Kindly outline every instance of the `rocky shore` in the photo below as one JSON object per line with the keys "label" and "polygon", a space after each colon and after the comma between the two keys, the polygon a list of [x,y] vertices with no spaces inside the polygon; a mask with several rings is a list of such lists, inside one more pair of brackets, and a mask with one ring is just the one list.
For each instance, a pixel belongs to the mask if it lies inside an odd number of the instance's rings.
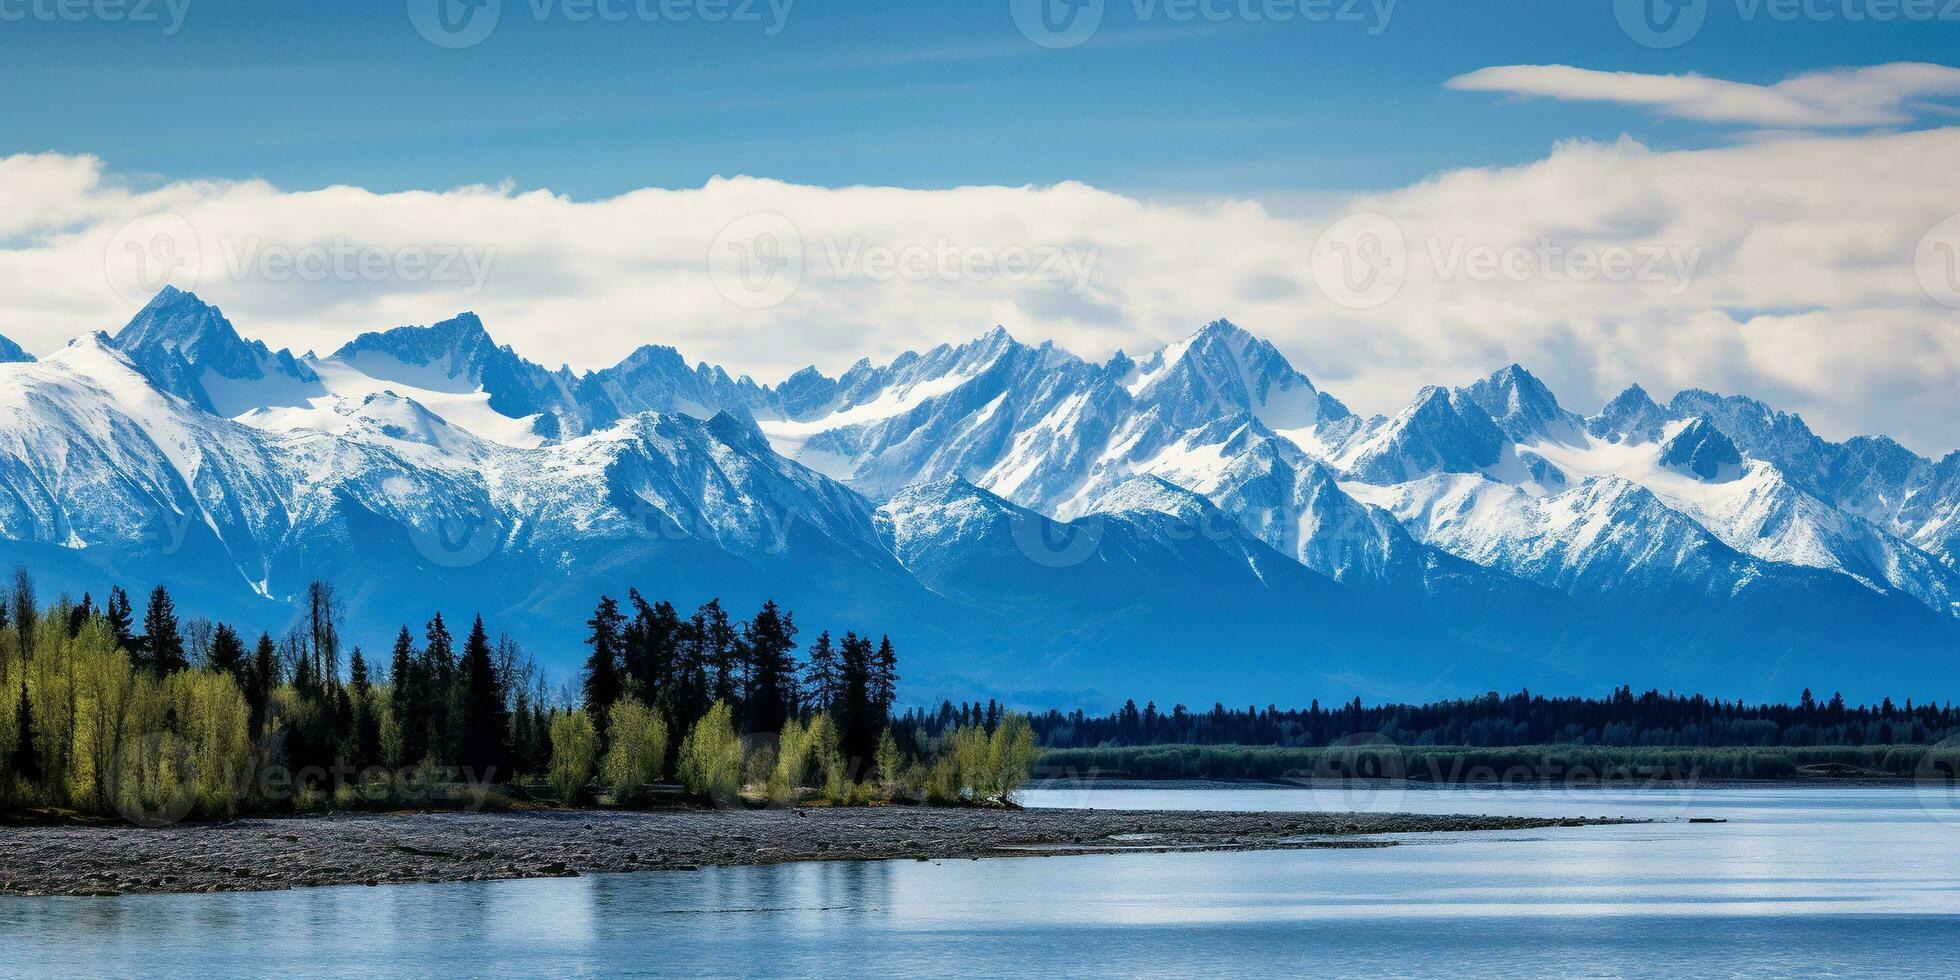
{"label": "rocky shore", "polygon": [[243,819],[224,823],[148,829],[128,826],[37,826],[0,829],[0,895],[92,895],[285,889],[294,887],[464,881],[823,860],[938,859],[1176,850],[1220,851],[1393,845],[1379,835],[1578,826],[1616,821],[1390,814],[1260,813],[890,808],[845,809],[594,811],[340,815],[286,819]]}

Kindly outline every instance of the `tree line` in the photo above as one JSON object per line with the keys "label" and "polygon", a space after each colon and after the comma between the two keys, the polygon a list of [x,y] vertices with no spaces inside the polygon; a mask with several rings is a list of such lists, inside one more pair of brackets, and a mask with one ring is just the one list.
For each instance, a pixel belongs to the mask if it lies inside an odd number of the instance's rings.
{"label": "tree line", "polygon": [[[1794,703],[1756,703],[1655,691],[1637,694],[1624,685],[1605,698],[1548,697],[1524,691],[1423,704],[1364,705],[1360,699],[1329,708],[1315,700],[1305,709],[1213,707],[1196,713],[1180,703],[1166,713],[1150,701],[1140,710],[1133,699],[1107,715],[1047,710],[1029,719],[1043,748],[1141,747],[1165,745],[1323,747],[1364,735],[1403,745],[1490,748],[1551,745],[1721,748],[1922,745],[1960,734],[1960,709],[1949,703],[1881,700],[1878,704],[1851,705],[1839,693],[1822,700],[1805,688]],[[897,723],[930,734],[1000,712],[999,706],[944,704],[935,710],[913,709]]]}
{"label": "tree line", "polygon": [[342,638],[344,615],[331,584],[311,583],[292,629],[251,639],[228,624],[181,617],[166,587],[152,589],[139,621],[129,594],[114,586],[98,606],[92,595],[40,604],[31,575],[22,568],[0,598],[0,806],[102,813],[222,816],[238,811],[404,805],[429,799],[407,793],[464,780],[475,790],[501,783],[542,784],[566,802],[640,803],[651,785],[673,778],[694,798],[861,803],[885,798],[952,803],[1007,796],[1025,778],[1035,750],[1025,717],[933,733],[894,730],[899,661],[889,637],[824,632],[802,649],[793,615],[771,600],[747,620],[733,620],[716,599],[683,616],[671,603],[602,597],[586,625],[587,657],[576,690],[553,694],[543,673],[517,643],[475,616],[459,637],[439,611],[418,629],[402,626],[382,664]]}

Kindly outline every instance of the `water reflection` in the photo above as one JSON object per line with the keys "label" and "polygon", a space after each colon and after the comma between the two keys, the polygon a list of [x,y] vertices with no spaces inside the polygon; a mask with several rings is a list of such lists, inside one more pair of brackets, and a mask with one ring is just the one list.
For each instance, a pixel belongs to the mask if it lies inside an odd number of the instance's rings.
{"label": "water reflection", "polygon": [[[1960,928],[1960,837],[1906,790],[1822,791],[1747,789],[1696,792],[1692,811],[1731,821],[1413,837],[1406,846],[1369,850],[1023,858],[984,861],[829,863],[478,884],[327,889],[243,895],[0,900],[0,969],[63,977],[137,973],[222,976],[263,972],[358,976],[399,973],[532,974],[889,975],[1365,973],[1372,975],[1753,975],[1782,972],[1938,972]],[[1409,791],[1400,807],[1446,812],[1673,814],[1681,798],[1601,793],[1579,801],[1509,789],[1485,797]],[[1244,794],[1091,794],[1096,806],[1279,809],[1312,806],[1314,799],[1251,790]]]}

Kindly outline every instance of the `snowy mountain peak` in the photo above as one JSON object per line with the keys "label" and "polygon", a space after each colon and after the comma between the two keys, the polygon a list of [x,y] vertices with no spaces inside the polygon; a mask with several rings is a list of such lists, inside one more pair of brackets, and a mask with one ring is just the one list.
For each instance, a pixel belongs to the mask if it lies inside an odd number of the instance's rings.
{"label": "snowy mountain peak", "polygon": [[1660,465],[1681,470],[1708,481],[1730,478],[1736,475],[1742,463],[1742,456],[1734,444],[1707,415],[1699,415],[1688,422],[1663,445],[1659,459]]}
{"label": "snowy mountain peak", "polygon": [[1366,483],[1386,484],[1404,482],[1437,472],[1470,473],[1497,464],[1508,438],[1491,417],[1468,393],[1429,386],[1421,391],[1412,405],[1390,420],[1377,419],[1358,438],[1358,446],[1346,465],[1349,477]]}
{"label": "snowy mountain peak", "polygon": [[1128,371],[1123,384],[1140,404],[1157,406],[1166,424],[1181,427],[1202,423],[1224,414],[1248,413],[1277,430],[1302,430],[1351,414],[1339,401],[1318,391],[1307,377],[1294,369],[1277,348],[1224,319],[1210,322],[1184,340],[1161,348]]}
{"label": "snowy mountain peak", "polygon": [[1483,408],[1513,441],[1528,441],[1543,438],[1567,444],[1582,441],[1583,419],[1563,409],[1552,392],[1543,382],[1519,365],[1515,363],[1462,390],[1465,396]]}
{"label": "snowy mountain peak", "polygon": [[499,350],[479,317],[472,312],[465,312],[446,320],[426,326],[402,326],[385,331],[363,333],[331,355],[333,360],[352,361],[366,354],[382,354],[408,365],[439,368],[452,378],[477,380],[486,360]]}
{"label": "snowy mountain peak", "polygon": [[1097,498],[1093,512],[1108,514],[1137,513],[1155,513],[1188,520],[1198,519],[1217,509],[1201,496],[1155,475],[1141,475],[1129,478]]}
{"label": "snowy mountain peak", "polygon": [[[217,308],[202,301],[194,294],[166,285],[116,336],[112,343],[160,387],[207,410],[231,416],[241,410],[233,388],[270,380],[280,383],[312,384],[319,380],[312,370],[283,349],[274,354],[260,341],[245,341]],[[245,404],[254,399],[244,395]]]}
{"label": "snowy mountain peak", "polygon": [[1595,437],[1615,444],[1624,441],[1637,442],[1651,442],[1661,439],[1665,424],[1671,417],[1668,412],[1655,402],[1639,384],[1633,384],[1607,404],[1600,413],[1586,422],[1587,431]]}

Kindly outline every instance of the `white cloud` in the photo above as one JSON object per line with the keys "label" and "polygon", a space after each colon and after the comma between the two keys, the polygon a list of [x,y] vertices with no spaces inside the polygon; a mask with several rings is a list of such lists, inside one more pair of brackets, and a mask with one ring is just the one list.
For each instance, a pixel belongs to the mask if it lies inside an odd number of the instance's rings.
{"label": "white cloud", "polygon": [[1895,63],[1869,67],[1836,69],[1798,75],[1772,85],[1758,85],[1711,78],[1697,74],[1667,75],[1598,71],[1562,65],[1524,65],[1489,67],[1452,78],[1446,88],[1575,101],[1605,101],[1646,107],[1658,115],[1710,122],[1793,129],[1868,127],[1906,125],[1918,116],[1916,100],[1960,94],[1960,69],[1926,63]]}
{"label": "white cloud", "polygon": [[[771,382],[810,362],[834,372],[855,359],[969,339],[998,322],[1026,341],[1052,340],[1087,357],[1154,347],[1221,315],[1271,339],[1316,380],[1363,411],[1395,411],[1424,383],[1462,383],[1516,359],[1543,375],[1575,410],[1591,411],[1630,381],[1661,394],[1688,385],[1754,395],[1804,415],[1829,436],[1885,431],[1931,454],[1960,446],[1960,313],[1932,301],[1914,273],[1915,250],[1930,228],[1957,209],[1949,179],[1960,163],[1960,128],[1908,133],[1790,139],[1688,152],[1656,152],[1634,142],[1566,144],[1526,167],[1456,170],[1316,216],[1281,215],[1253,200],[1155,203],[1076,184],[931,190],[807,187],[745,177],[588,202],[500,187],[383,195],[350,186],[291,193],[260,182],[184,182],[138,191],[121,188],[96,160],[54,155],[0,160],[0,332],[43,354],[85,330],[115,329],[136,309],[104,273],[127,274],[126,223],[164,210],[182,217],[202,260],[173,280],[222,305],[243,332],[277,345],[330,350],[356,333],[477,310],[498,338],[541,362],[603,367],[642,343],[661,343]],[[777,306],[748,310],[717,293],[706,265],[711,243],[730,222],[760,210],[786,216],[800,232],[804,269],[802,285]],[[1408,247],[1401,290],[1368,310],[1340,307],[1315,287],[1309,258],[1322,231],[1347,212],[1388,214]],[[241,250],[329,248],[337,244],[403,254],[462,248],[490,261],[483,285],[398,275],[310,280],[232,268]],[[1065,261],[1047,279],[1009,268],[1015,251],[1094,259],[1079,292]],[[1566,260],[1607,261],[1628,260],[1628,274],[1567,276]],[[900,260],[889,276],[871,267],[873,253]],[[941,278],[934,264],[950,248],[956,274]],[[1693,259],[1694,276],[1683,282],[1670,264]]]}

